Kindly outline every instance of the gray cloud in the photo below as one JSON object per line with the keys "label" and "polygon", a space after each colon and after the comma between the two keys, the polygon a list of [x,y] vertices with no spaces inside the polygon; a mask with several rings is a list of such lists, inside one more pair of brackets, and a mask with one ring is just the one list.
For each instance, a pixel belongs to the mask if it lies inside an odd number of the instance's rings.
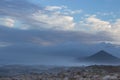
{"label": "gray cloud", "polygon": [[[10,59],[10,60],[12,59],[13,60],[9,62],[11,63],[15,61],[19,63],[19,60],[21,63],[25,61],[23,60],[28,60],[32,61],[32,59],[34,64],[34,59],[37,60],[47,60],[47,58],[52,59],[54,58],[52,57],[58,57],[62,59],[64,56],[65,58],[63,59],[75,58],[84,56],[92,54],[102,49],[104,49],[108,50],[112,48],[113,51],[117,49],[118,48],[116,48],[110,44],[102,43],[95,43],[94,45],[93,42],[108,41],[109,38],[109,42],[111,40],[113,40],[107,36],[107,34],[102,35],[101,33],[96,34],[90,34],[83,32],[62,31],[46,30],[41,30],[43,31],[37,30],[25,30],[13,29],[1,26],[0,27],[0,42],[9,43],[9,45],[8,46],[0,47],[0,54],[2,61],[6,61]],[[46,44],[46,43],[50,43],[51,44]],[[99,38],[98,36],[99,34]],[[92,44],[90,44],[91,42]],[[4,45],[3,43],[2,45]],[[116,55],[118,55],[117,53]]]}
{"label": "gray cloud", "polygon": [[14,29],[8,28],[1,26],[0,29],[1,27],[0,33],[1,31],[1,37],[0,35],[1,39],[0,40],[2,41],[17,42],[30,42],[37,43],[45,41],[47,42],[51,42],[51,44],[67,43],[68,42],[73,43],[71,42],[75,43],[73,42],[80,43],[95,43],[95,42],[97,43],[106,41],[110,41],[108,42],[112,41],[112,38],[108,36],[110,35],[104,32],[101,32],[94,34],[84,32],[78,31],[70,31],[54,30],[24,30]]}

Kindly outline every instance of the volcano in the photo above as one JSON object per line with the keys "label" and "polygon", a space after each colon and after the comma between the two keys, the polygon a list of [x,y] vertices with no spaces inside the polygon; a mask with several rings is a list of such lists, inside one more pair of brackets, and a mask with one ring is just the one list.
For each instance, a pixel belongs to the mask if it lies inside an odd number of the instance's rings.
{"label": "volcano", "polygon": [[102,64],[100,65],[105,64],[118,64],[119,66],[120,62],[120,59],[118,57],[114,56],[111,54],[103,50],[100,51],[94,54],[83,59],[84,62],[87,62],[97,64]]}

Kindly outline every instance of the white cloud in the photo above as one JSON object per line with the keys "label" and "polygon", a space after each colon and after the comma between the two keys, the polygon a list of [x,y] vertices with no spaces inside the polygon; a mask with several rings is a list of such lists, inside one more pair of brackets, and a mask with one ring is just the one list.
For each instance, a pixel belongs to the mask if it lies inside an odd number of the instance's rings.
{"label": "white cloud", "polygon": [[75,19],[71,16],[64,15],[53,12],[49,14],[48,14],[43,11],[39,11],[33,14],[32,15],[32,19],[33,19],[41,23],[45,23],[48,25],[43,27],[46,28],[50,29],[50,28],[54,29],[67,30],[72,30],[73,29],[75,25],[74,20]]}
{"label": "white cloud", "polygon": [[[42,9],[37,10],[34,12],[23,17],[20,17],[18,21],[17,19],[17,24],[19,21],[19,25],[18,26],[20,27],[16,27],[14,28],[24,29],[22,30],[35,29],[50,29],[65,30],[73,30],[75,26],[76,23],[74,22],[75,20],[74,21],[74,16],[70,14],[76,14],[80,12],[80,10],[71,10],[67,8],[69,7],[65,6],[47,6]],[[12,28],[12,25],[11,26]]]}
{"label": "white cloud", "polygon": [[15,23],[15,22],[16,21],[11,18],[0,18],[0,25],[2,25],[8,27],[13,27]]}
{"label": "white cloud", "polygon": [[74,10],[66,9],[63,14],[68,15],[72,15],[79,14],[83,11],[81,10]]}
{"label": "white cloud", "polygon": [[63,6],[47,6],[46,5],[45,10],[53,11],[56,10],[60,10],[67,7]]}
{"label": "white cloud", "polygon": [[111,29],[111,25],[110,22],[101,20],[95,17],[95,16],[91,16],[87,18],[86,19],[87,24],[90,24],[89,27],[90,25],[94,32],[95,31],[105,31]]}
{"label": "white cloud", "polygon": [[68,8],[69,7],[62,5],[64,6],[47,6],[46,5],[45,10],[52,11],[57,12],[55,13],[60,13],[66,15],[70,15],[79,14],[83,11],[81,9],[79,10],[72,10]]}
{"label": "white cloud", "polygon": [[113,42],[110,43],[118,44],[119,43],[120,45],[120,34],[119,36],[120,32],[120,19],[118,19],[114,22],[105,21],[98,18],[94,15],[93,15],[91,16],[90,16],[86,18],[82,21],[80,21],[79,25],[75,25],[80,27],[76,27],[80,30],[84,30],[85,31],[94,33],[99,32],[107,32],[111,37],[112,39],[113,37]]}
{"label": "white cloud", "polygon": [[113,12],[98,12],[95,14],[102,16],[115,16],[115,13]]}
{"label": "white cloud", "polygon": [[117,19],[115,23],[111,24],[112,28],[111,26],[111,32],[110,30],[111,34],[112,36],[113,34],[114,39],[118,41],[120,44],[120,34],[119,36],[120,32],[120,19]]}

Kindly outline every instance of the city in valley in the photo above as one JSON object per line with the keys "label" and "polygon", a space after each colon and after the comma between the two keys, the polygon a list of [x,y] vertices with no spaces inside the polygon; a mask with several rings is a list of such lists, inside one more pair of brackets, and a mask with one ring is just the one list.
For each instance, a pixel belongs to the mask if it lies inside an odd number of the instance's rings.
{"label": "city in valley", "polygon": [[6,66],[0,67],[0,80],[120,80],[120,66],[112,66],[96,65],[88,66],[84,67],[86,66],[76,67],[58,67],[48,66],[50,67],[46,66],[28,66],[12,65],[8,65]]}

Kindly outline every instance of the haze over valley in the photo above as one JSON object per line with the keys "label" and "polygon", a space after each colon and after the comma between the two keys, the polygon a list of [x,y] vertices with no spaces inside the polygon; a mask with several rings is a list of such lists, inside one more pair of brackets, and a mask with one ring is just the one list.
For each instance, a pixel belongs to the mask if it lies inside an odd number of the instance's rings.
{"label": "haze over valley", "polygon": [[0,0],[0,80],[120,80],[120,22],[120,0]]}

